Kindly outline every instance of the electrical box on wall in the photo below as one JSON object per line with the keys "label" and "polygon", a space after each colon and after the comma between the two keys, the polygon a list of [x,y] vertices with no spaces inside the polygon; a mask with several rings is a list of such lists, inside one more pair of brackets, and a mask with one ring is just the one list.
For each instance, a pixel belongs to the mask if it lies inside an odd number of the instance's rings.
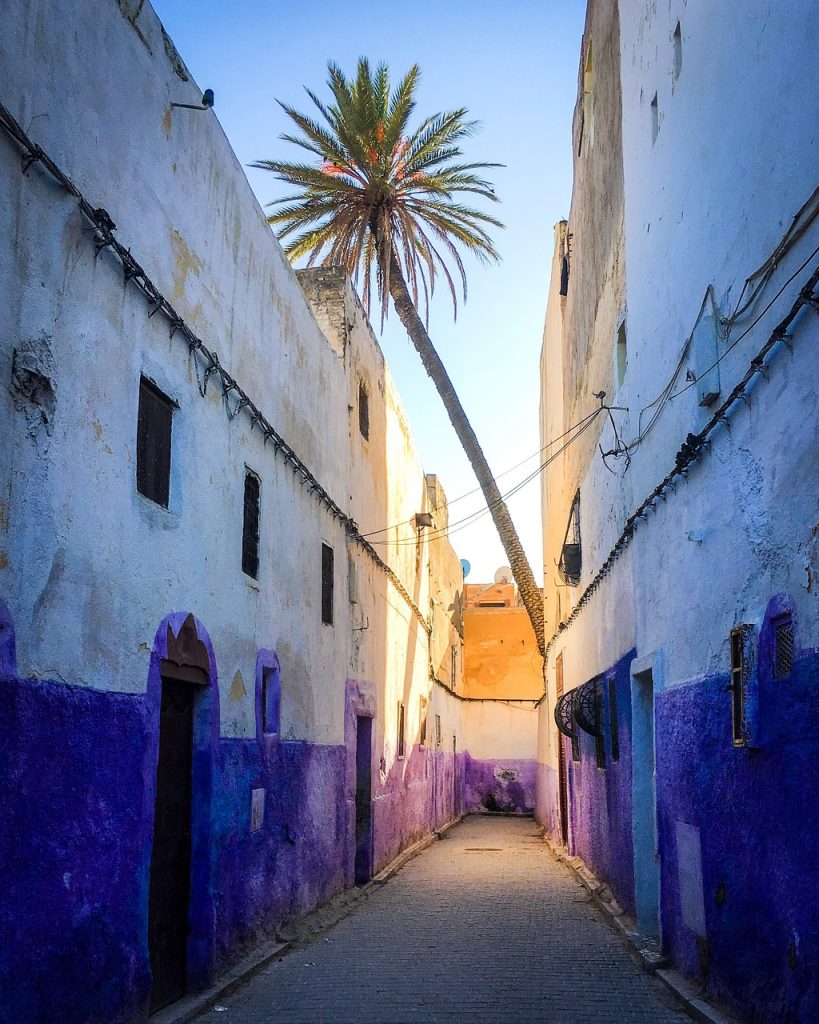
{"label": "electrical box on wall", "polygon": [[693,370],[697,380],[698,401],[701,406],[710,406],[720,394],[720,382],[717,320],[714,311],[702,316],[694,328],[691,340],[691,351],[693,359]]}

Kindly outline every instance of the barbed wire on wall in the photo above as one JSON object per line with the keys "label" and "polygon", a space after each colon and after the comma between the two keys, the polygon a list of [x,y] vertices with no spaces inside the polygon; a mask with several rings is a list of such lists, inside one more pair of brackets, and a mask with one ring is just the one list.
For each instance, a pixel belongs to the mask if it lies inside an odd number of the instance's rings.
{"label": "barbed wire on wall", "polygon": [[93,238],[95,261],[104,251],[112,254],[122,266],[124,288],[132,285],[138,288],[148,302],[148,317],[152,318],[159,313],[168,322],[170,338],[178,336],[184,340],[194,364],[200,395],[205,396],[211,377],[219,381],[229,420],[243,413],[250,419],[250,429],[260,431],[265,447],[270,441],[275,455],[280,455],[299,482],[345,530],[347,536],[357,544],[385,574],[408,605],[429,637],[432,632],[432,626],[395,572],[360,532],[355,521],[344,512],[292,448],[276,430],[233,375],[221,363],[217,353],[202,341],[153,282],[128,248],[115,237],[116,224],[106,209],[92,205],[73,182],[37,143],[32,140],[6,107],[0,102],[0,126],[22,152],[22,172],[25,177],[33,166],[39,165],[75,199],[82,214],[94,229]]}

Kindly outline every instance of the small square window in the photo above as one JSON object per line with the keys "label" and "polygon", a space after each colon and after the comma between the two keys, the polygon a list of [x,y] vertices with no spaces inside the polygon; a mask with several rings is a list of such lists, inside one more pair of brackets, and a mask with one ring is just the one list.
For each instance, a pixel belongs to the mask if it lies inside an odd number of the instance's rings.
{"label": "small square window", "polygon": [[322,544],[321,587],[321,609],[322,623],[333,625],[334,599],[334,553],[333,548],[326,544]]}
{"label": "small square window", "polygon": [[138,414],[136,471],[138,492],[167,509],[169,502],[172,420],[175,403],[144,376],[140,378]]}
{"label": "small square window", "polygon": [[259,565],[259,535],[260,513],[260,480],[254,473],[247,471],[245,476],[243,516],[242,555],[242,569],[244,573],[254,579],[258,579]]}
{"label": "small square window", "polygon": [[369,440],[369,416],[368,393],[366,387],[362,381],[359,386],[359,397],[358,404],[360,433],[365,440]]}

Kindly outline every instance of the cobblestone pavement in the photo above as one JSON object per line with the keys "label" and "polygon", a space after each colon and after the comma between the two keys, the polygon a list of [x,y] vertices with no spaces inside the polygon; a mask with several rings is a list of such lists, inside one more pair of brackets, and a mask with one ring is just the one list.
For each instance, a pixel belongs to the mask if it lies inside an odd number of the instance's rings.
{"label": "cobblestone pavement", "polygon": [[555,862],[538,835],[536,823],[525,819],[471,817],[424,851],[326,934],[276,961],[221,1004],[225,1010],[211,1010],[198,1019],[201,1024],[450,1024],[467,1021],[494,1024],[681,1024],[690,1020],[661,985],[638,966],[567,869]]}

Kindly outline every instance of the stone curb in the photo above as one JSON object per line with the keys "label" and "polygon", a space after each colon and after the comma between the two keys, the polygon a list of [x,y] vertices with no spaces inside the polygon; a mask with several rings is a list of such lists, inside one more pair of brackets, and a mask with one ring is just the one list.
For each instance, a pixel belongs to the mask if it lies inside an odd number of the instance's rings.
{"label": "stone curb", "polygon": [[[149,1017],[149,1024],[187,1024],[211,1009],[275,960],[289,953],[300,944],[297,937],[283,941],[265,944],[240,961],[208,989],[184,997],[165,1009]],[[343,890],[327,904],[310,913],[320,915],[335,906],[342,911],[337,917],[316,929],[310,936],[311,941],[349,915],[356,906],[381,887],[412,859],[435,842],[442,838],[466,816],[460,815],[403,851],[363,887]]]}
{"label": "stone curb", "polygon": [[697,986],[669,966],[668,958],[661,952],[657,942],[640,935],[632,922],[615,901],[608,887],[593,875],[581,858],[570,856],[564,848],[556,844],[543,832],[543,842],[556,861],[566,866],[589,892],[596,905],[603,913],[606,919],[621,937],[634,957],[646,971],[660,980],[667,989],[673,993],[690,1016],[703,1024],[742,1024],[738,1020],[713,1006],[705,999]]}

